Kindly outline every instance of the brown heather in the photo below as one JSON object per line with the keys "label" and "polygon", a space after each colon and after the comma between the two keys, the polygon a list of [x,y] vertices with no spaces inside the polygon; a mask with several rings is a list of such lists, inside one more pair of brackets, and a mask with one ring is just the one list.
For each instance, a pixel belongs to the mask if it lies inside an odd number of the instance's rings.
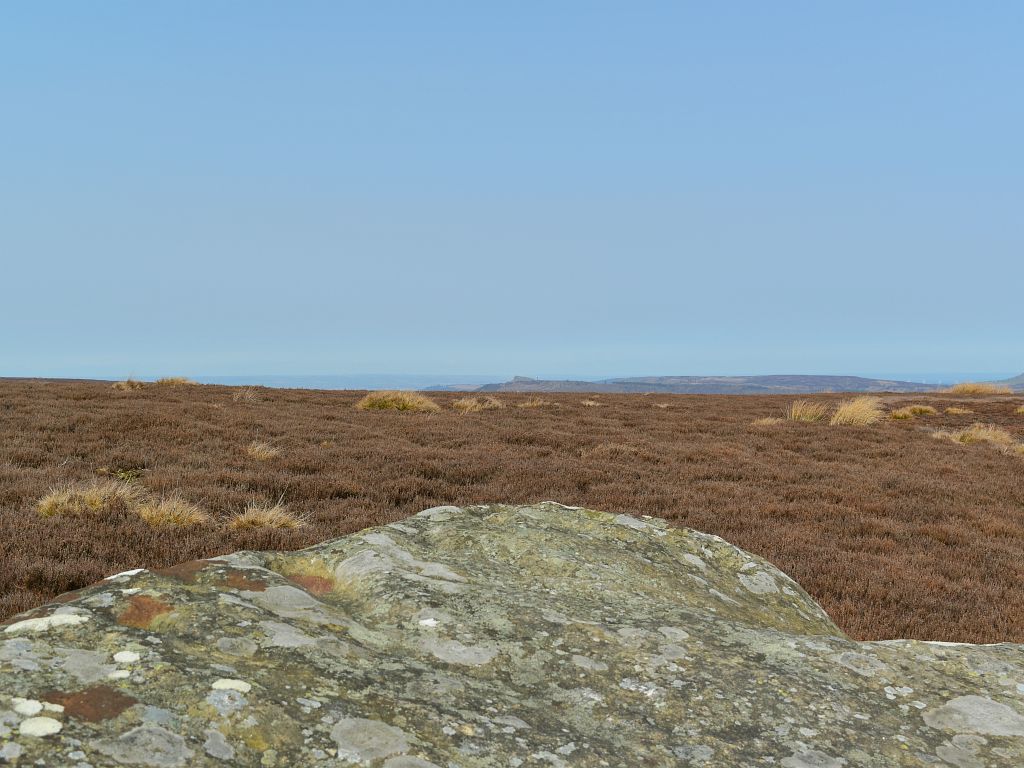
{"label": "brown heather", "polygon": [[[517,409],[529,396],[502,392],[507,408],[469,419],[451,409],[458,394],[436,393],[445,410],[426,419],[354,409],[364,393],[263,389],[257,402],[236,402],[229,387],[147,387],[127,397],[109,384],[0,380],[0,616],[9,616],[117,572],[139,567],[157,568],[243,549],[294,549],[411,515],[434,505],[553,500],[620,513],[649,514],[722,537],[777,564],[812,594],[844,630],[859,639],[904,637],[967,642],[1024,641],[1024,474],[1020,455],[932,439],[918,422],[885,420],[856,430],[793,422],[771,428],[751,428],[751,421],[785,410],[792,396],[601,395],[602,408],[583,407],[580,394],[544,394],[557,408]],[[186,529],[149,525],[129,509],[114,508],[102,514],[40,515],[35,506],[50,488],[126,476],[156,499],[178,494],[201,503],[212,522]],[[271,505],[281,497],[307,524],[297,528],[231,528],[229,522],[255,498]],[[976,420],[1000,427],[1022,441],[1024,422],[1003,399],[976,400]],[[256,436],[289,449],[274,462],[255,462],[239,449]],[[958,403],[951,395],[885,396],[886,410],[919,402],[941,409]],[[928,420],[936,429],[961,429],[963,418],[943,415]],[[842,395],[808,397],[832,410]]]}

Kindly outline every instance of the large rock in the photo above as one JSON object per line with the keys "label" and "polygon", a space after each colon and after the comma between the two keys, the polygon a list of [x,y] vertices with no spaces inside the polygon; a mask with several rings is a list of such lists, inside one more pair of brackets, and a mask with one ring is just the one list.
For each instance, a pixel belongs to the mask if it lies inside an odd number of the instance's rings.
{"label": "large rock", "polygon": [[0,762],[47,766],[354,765],[402,768],[465,766],[774,766],[789,768],[876,766],[1024,766],[1024,646],[973,646],[907,641],[857,643],[845,637],[799,586],[771,565],[713,536],[669,527],[662,521],[548,505],[435,508],[410,519],[292,553],[241,553],[161,570],[123,573],[0,627]]}

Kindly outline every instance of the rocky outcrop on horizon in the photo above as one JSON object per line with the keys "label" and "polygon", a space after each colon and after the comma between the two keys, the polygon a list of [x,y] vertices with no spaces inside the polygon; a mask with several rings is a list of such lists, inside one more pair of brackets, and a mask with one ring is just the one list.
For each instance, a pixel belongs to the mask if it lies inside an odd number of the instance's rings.
{"label": "rocky outcrop on horizon", "polygon": [[528,506],[444,507],[296,552],[243,552],[163,569],[122,573],[0,625],[0,763],[23,766],[369,766],[375,768],[482,768],[486,766],[773,766],[798,768],[1021,766],[1024,762],[1024,645],[974,646],[912,641],[856,642],[845,636],[801,587],[769,563],[713,536],[642,518],[542,503]]}

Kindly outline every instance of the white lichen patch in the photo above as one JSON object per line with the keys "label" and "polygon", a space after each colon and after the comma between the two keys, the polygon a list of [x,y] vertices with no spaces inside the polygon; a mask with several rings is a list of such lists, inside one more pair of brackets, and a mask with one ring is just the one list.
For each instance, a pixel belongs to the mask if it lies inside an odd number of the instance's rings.
{"label": "white lichen patch", "polygon": [[17,713],[24,716],[34,716],[43,710],[43,703],[34,699],[28,699],[17,697],[11,698],[12,709]]}
{"label": "white lichen patch", "polygon": [[131,577],[141,573],[145,573],[147,569],[141,568],[127,570],[107,577],[103,580],[112,580],[124,577]]}
{"label": "white lichen patch", "polygon": [[19,728],[19,733],[24,736],[41,738],[59,733],[62,729],[62,723],[56,719],[46,716],[29,717],[20,723]]}
{"label": "white lichen patch", "polygon": [[967,695],[954,698],[938,708],[924,712],[922,716],[926,724],[933,728],[950,731],[998,736],[1024,737],[1024,715],[1007,705],[979,695]]}
{"label": "white lichen patch", "polygon": [[211,684],[212,690],[233,690],[244,694],[250,692],[252,688],[251,684],[242,680],[230,678],[220,678]]}
{"label": "white lichen patch", "polygon": [[4,633],[11,634],[23,632],[42,632],[59,627],[80,625],[90,620],[89,616],[76,613],[63,613],[42,617],[26,619],[11,624],[4,628]]}
{"label": "white lichen patch", "polygon": [[114,661],[120,664],[132,664],[138,662],[141,658],[139,653],[132,651],[126,651],[128,650],[116,652],[113,656]]}

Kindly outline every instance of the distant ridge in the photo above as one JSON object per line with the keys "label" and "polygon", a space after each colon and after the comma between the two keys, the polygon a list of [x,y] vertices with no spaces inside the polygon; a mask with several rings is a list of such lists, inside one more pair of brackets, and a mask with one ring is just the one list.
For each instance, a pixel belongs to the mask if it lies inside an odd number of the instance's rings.
{"label": "distant ridge", "polygon": [[1016,391],[1020,391],[1024,392],[1024,373],[1015,377],[997,382],[996,383],[1007,385]]}
{"label": "distant ridge", "polygon": [[517,376],[508,382],[483,385],[477,391],[486,392],[551,392],[709,394],[808,394],[826,392],[920,392],[935,391],[935,385],[911,382],[850,376],[802,375],[770,375],[766,376],[677,376],[617,378],[594,381],[554,380],[543,380]]}

